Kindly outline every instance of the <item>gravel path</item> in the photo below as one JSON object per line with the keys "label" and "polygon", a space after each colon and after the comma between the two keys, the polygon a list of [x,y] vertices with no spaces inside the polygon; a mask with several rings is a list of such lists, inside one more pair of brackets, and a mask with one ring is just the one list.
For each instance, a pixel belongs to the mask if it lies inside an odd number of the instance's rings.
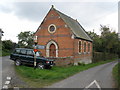
{"label": "gravel path", "polygon": [[9,86],[10,88],[17,87],[21,87],[28,88],[29,86],[23,81],[22,81],[16,73],[14,67],[14,61],[10,60],[9,57],[10,56],[4,56],[6,57],[2,57],[2,86],[4,86],[6,81],[8,80],[5,78],[10,77],[11,77],[10,83]]}

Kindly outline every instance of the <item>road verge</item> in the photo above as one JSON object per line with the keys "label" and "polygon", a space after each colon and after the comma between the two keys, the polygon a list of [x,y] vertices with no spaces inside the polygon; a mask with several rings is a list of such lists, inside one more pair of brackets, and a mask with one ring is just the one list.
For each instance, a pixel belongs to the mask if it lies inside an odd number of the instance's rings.
{"label": "road verge", "polygon": [[115,82],[116,87],[115,85],[115,87],[119,88],[119,90],[120,90],[120,75],[119,77],[120,73],[119,71],[120,69],[120,63],[119,63],[115,65],[112,72]]}

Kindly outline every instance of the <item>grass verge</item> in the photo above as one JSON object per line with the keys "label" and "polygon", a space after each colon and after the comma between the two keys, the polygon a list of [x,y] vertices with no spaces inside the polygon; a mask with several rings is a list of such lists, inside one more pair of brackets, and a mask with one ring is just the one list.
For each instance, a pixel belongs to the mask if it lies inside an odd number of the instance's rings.
{"label": "grass verge", "polygon": [[112,74],[113,72],[113,76],[114,78],[116,83],[116,87],[119,88],[119,90],[120,90],[120,64],[119,62],[116,66],[115,64],[115,68],[114,66],[113,70]]}
{"label": "grass verge", "polygon": [[2,56],[6,56],[10,55],[10,52],[2,51]]}
{"label": "grass verge", "polygon": [[11,52],[7,50],[3,50],[1,49],[0,53],[0,57],[5,56],[11,55],[10,54]]}
{"label": "grass verge", "polygon": [[48,70],[46,69],[42,70],[38,69],[34,70],[33,67],[21,66],[17,67],[16,65],[15,68],[15,69],[17,73],[23,81],[25,81],[30,87],[28,88],[39,88],[50,85],[54,83],[64,79],[75,74],[84,70],[86,70],[93,67],[103,64],[113,61],[114,60],[106,60],[108,61],[103,61],[96,63],[89,64],[85,65],[76,66],[60,67],[54,66],[52,69]]}

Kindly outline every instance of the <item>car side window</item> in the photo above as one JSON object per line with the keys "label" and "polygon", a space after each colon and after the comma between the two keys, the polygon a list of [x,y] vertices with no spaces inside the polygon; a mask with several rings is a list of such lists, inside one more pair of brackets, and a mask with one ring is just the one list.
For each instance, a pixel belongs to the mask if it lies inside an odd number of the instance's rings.
{"label": "car side window", "polygon": [[27,50],[27,55],[34,56],[33,51],[31,50]]}
{"label": "car side window", "polygon": [[19,48],[18,50],[17,48],[15,51],[16,54],[19,54],[20,52]]}
{"label": "car side window", "polygon": [[21,54],[25,54],[24,55],[26,54],[26,50],[21,50]]}

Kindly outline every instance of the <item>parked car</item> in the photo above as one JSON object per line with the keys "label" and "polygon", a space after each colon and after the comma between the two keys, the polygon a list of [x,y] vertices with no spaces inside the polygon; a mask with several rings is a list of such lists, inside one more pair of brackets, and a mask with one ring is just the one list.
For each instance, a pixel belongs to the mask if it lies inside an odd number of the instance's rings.
{"label": "parked car", "polygon": [[[34,57],[35,53],[33,49],[20,48],[16,48],[13,53],[10,54],[10,59],[15,61],[15,65],[17,66],[21,66],[19,65],[25,64],[34,65]],[[50,60],[43,57],[42,57],[40,52],[38,52],[40,51],[36,52],[36,64],[38,68],[42,69],[47,68],[51,68],[54,64],[54,60]]]}

